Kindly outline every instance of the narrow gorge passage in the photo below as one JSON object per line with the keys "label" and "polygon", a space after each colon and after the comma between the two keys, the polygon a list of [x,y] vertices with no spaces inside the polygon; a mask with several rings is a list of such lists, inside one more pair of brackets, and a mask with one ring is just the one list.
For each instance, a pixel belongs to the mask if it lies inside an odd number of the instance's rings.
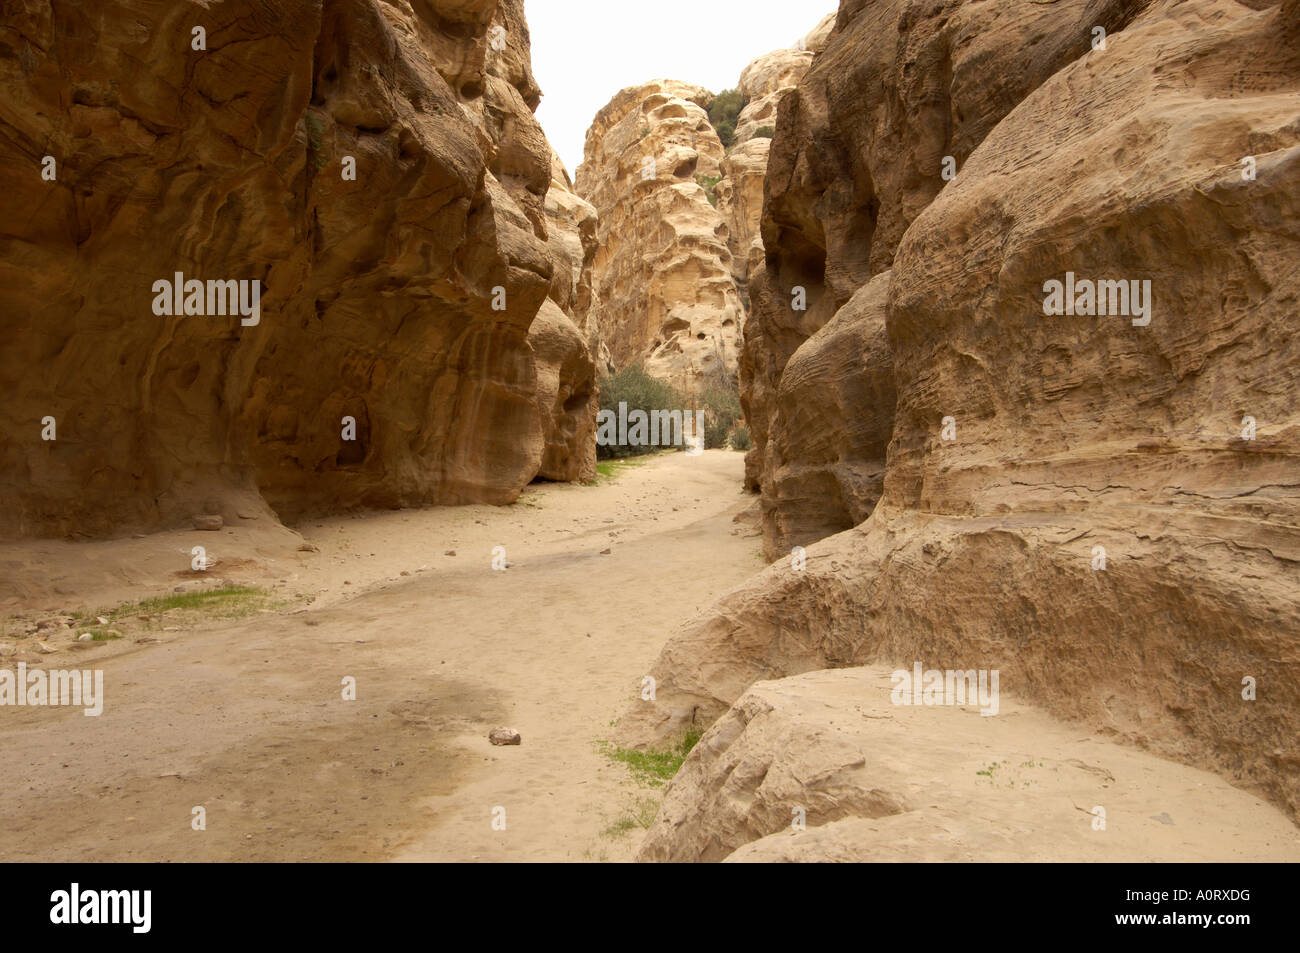
{"label": "narrow gorge passage", "polygon": [[[1267,863],[1300,855],[1300,0],[723,0],[686,13],[606,0],[21,0],[0,16],[0,803],[0,861],[62,863],[9,869],[14,925],[121,927],[126,893],[134,932],[210,934],[190,898],[244,925],[268,917],[300,943],[308,911],[328,892],[362,911],[365,930],[455,895],[398,863],[1057,863],[1075,873],[893,869],[867,903],[911,934],[936,918],[1036,935],[1135,925],[1266,925]],[[191,863],[122,891],[111,862],[369,862],[358,876]],[[543,896],[492,870],[484,904]]]}
{"label": "narrow gorge passage", "polygon": [[[81,648],[64,644],[46,664],[103,668],[112,718],[85,718],[79,709],[9,709],[1,731],[12,780],[0,790],[0,816],[13,835],[0,844],[0,860],[610,860],[631,858],[642,833],[604,834],[643,799],[658,796],[599,750],[670,632],[762,565],[760,541],[740,485],[741,453],[659,455],[592,485],[534,484],[514,506],[416,510],[319,521],[300,527],[313,553],[250,530],[227,536],[224,576],[237,584],[274,584],[286,605],[246,620],[168,631],[124,618],[128,638]],[[194,531],[81,546],[79,567],[68,543],[21,543],[0,553],[14,578],[38,585],[20,570],[53,546],[63,568],[123,602],[158,592],[141,555],[149,550],[172,562],[172,550],[212,535]],[[520,731],[521,746],[493,747],[486,737],[500,723]],[[343,702],[339,685],[345,676],[356,678],[356,702]],[[190,829],[195,806],[206,807],[207,830]],[[491,569],[495,546],[505,546],[508,570]],[[506,832],[491,829],[495,807],[505,808]],[[107,586],[126,574],[136,582]]]}

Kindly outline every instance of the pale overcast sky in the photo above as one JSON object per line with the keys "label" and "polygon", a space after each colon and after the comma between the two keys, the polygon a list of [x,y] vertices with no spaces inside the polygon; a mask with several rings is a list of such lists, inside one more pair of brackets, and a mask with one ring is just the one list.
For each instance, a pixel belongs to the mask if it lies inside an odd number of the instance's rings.
{"label": "pale overcast sky", "polygon": [[770,51],[792,47],[827,14],[839,8],[837,0],[720,0],[670,7],[641,0],[525,0],[525,12],[530,27],[533,70],[544,96],[536,114],[551,142],[572,175],[582,159],[586,130],[595,115],[620,89],[658,78],[672,78],[701,85],[715,92],[736,86],[741,72],[750,61]]}

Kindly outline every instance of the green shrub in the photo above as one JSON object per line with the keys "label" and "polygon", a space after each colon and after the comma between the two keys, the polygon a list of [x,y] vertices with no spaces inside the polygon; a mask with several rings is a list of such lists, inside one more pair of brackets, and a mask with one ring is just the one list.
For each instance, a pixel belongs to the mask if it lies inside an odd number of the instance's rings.
{"label": "green shrub", "polygon": [[[617,417],[620,402],[626,403],[629,415],[633,410],[643,410],[649,415],[653,410],[670,411],[687,407],[682,397],[674,387],[649,375],[640,366],[630,366],[613,375],[602,378],[599,388],[599,406],[601,410],[609,410]],[[632,456],[656,452],[663,448],[654,446],[604,445],[597,444],[597,459],[607,459]]]}
{"label": "green shrub", "polygon": [[703,391],[698,402],[705,413],[704,437],[706,449],[726,448],[728,442],[728,438],[736,423],[742,416],[738,389],[732,385],[714,385]]}
{"label": "green shrub", "polygon": [[698,173],[695,177],[696,182],[703,188],[711,205],[716,208],[718,204],[718,198],[716,192],[716,186],[721,180],[722,176],[710,176]]}
{"label": "green shrub", "polygon": [[709,119],[724,146],[729,148],[734,142],[737,118],[745,105],[744,95],[736,88],[718,93],[709,104],[708,111]]}
{"label": "green shrub", "polygon": [[742,425],[737,427],[731,432],[730,443],[733,450],[744,452],[751,449],[752,443],[750,432],[747,427]]}
{"label": "green shrub", "polygon": [[770,139],[774,138],[775,131],[773,126],[769,125],[763,125],[754,132],[753,138],[765,138]]}

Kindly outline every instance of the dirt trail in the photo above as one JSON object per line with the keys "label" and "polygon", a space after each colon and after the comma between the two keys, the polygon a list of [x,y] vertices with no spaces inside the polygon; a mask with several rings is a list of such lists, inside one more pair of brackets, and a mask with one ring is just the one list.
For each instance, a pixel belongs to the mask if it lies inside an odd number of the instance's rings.
{"label": "dirt trail", "polygon": [[[320,552],[299,552],[300,536],[277,527],[238,527],[226,535],[190,532],[95,544],[25,543],[0,548],[8,608],[101,607],[168,591],[185,570],[191,544],[215,545],[222,553],[212,575],[272,588],[288,605],[246,620],[147,633],[161,643],[113,642],[82,646],[58,641],[53,655],[31,656],[32,637],[7,644],[31,665],[104,669],[106,703],[101,717],[85,717],[80,709],[0,707],[0,747],[6,754],[6,780],[0,795],[0,860],[538,860],[627,859],[636,847],[639,829],[617,836],[605,832],[650,792],[597,750],[674,627],[762,565],[756,529],[740,516],[753,502],[740,492],[741,454],[662,455],[595,487],[536,485],[514,506],[407,511],[323,521],[299,529]],[[520,730],[521,747],[493,747],[486,734],[500,724]],[[356,701],[342,700],[343,677],[356,678]],[[509,569],[491,569],[495,546],[504,546]],[[206,831],[191,830],[194,807],[206,810]],[[505,808],[506,830],[492,830],[495,808]]]}

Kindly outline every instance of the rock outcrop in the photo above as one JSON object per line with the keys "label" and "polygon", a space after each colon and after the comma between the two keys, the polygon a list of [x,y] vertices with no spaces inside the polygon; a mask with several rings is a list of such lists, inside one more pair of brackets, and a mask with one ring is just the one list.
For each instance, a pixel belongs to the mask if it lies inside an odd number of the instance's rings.
{"label": "rock outcrop", "polygon": [[[889,269],[903,232],[948,182],[944,172],[961,168],[977,145],[1020,102],[1056,72],[1088,50],[1096,24],[1114,32],[1123,28],[1136,6],[1126,0],[1066,0],[1053,4],[975,4],[960,0],[923,5],[907,0],[843,3],[835,30],[795,91],[781,99],[761,234],[767,254],[764,266],[750,269],[750,313],[740,371],[742,400],[755,442],[747,462],[747,484],[764,494],[765,538],[770,557],[816,537],[830,518],[843,530],[857,522],[847,508],[800,528],[793,512],[778,516],[791,482],[773,479],[786,462],[768,458],[770,431],[786,362],[870,278]],[[847,486],[836,496],[853,496],[861,490]],[[870,493],[879,496],[879,480]]]}
{"label": "rock outcrop", "polygon": [[734,372],[738,361],[742,307],[733,278],[726,223],[710,202],[700,180],[717,182],[724,151],[703,107],[713,98],[709,90],[670,80],[659,80],[621,91],[597,115],[587,133],[585,160],[576,173],[578,192],[596,208],[599,218],[599,246],[594,267],[595,321],[616,367],[640,363],[649,373],[693,393]]}
{"label": "rock outcrop", "polygon": [[742,71],[739,88],[747,103],[738,118],[734,146],[725,151],[705,111],[714,97],[708,90],[669,79],[622,90],[596,117],[588,131],[584,164],[578,169],[578,191],[596,207],[600,224],[600,250],[595,267],[598,302],[593,308],[613,365],[641,364],[652,374],[691,392],[736,377],[751,267],[764,255],[759,237],[771,129],[781,99],[792,91],[828,38],[836,17],[829,15],[793,49],[765,54]]}
{"label": "rock outcrop", "polygon": [[763,203],[764,183],[770,143],[770,139],[758,138],[738,144],[720,162],[720,178],[715,187],[717,207],[727,226],[729,248],[732,258],[732,273],[743,302],[747,296],[748,275],[754,263],[762,260],[763,250],[759,232]]}
{"label": "rock outcrop", "polygon": [[552,154],[552,177],[545,204],[549,241],[555,266],[550,297],[569,315],[580,330],[600,371],[608,370],[610,365],[608,351],[593,313],[594,297],[592,269],[598,245],[598,218],[595,208],[575,194],[572,181],[558,155]]}
{"label": "rock outcrop", "polygon": [[797,87],[812,64],[815,55],[824,49],[836,21],[836,14],[832,13],[823,18],[794,48],[772,52],[753,61],[742,71],[738,87],[746,103],[738,118],[736,128],[736,143],[751,141],[762,128],[771,126],[773,135],[779,104],[787,93]]}
{"label": "rock outcrop", "polygon": [[[754,681],[867,663],[1001,671],[1002,692],[1171,759],[1210,769],[1300,815],[1300,667],[1295,650],[1300,624],[1300,418],[1295,398],[1300,336],[1294,317],[1300,290],[1300,3],[1208,0],[1049,4],[845,0],[828,46],[780,109],[763,224],[765,302],[750,317],[743,368],[750,423],[766,428],[760,477],[771,556],[785,555],[672,640],[656,665],[657,702],[635,705],[623,722],[630,740],[660,739],[722,716]],[[1070,314],[1054,313],[1055,281],[1077,287]],[[788,550],[839,526],[853,527],[807,546],[806,563]],[[808,311],[789,308],[794,285],[807,289]],[[945,154],[958,158],[952,182],[939,176]],[[1104,312],[1083,283],[1103,280]],[[1106,48],[1091,47],[1098,25],[1106,29]]]}
{"label": "rock outcrop", "polygon": [[[6,339],[0,374],[11,404],[0,425],[0,477],[6,497],[0,532],[91,535],[185,524],[197,512],[236,516],[272,508],[281,518],[350,507],[511,500],[537,473],[582,474],[595,465],[581,422],[593,403],[591,362],[581,334],[565,335],[546,321],[543,391],[529,332],[553,282],[544,203],[551,177],[551,150],[531,113],[540,95],[531,75],[522,0],[428,0],[416,5],[337,0],[199,6],[104,0],[92,17],[48,3],[19,5],[0,24],[1,111],[7,131],[0,143],[0,306]],[[245,318],[223,299],[227,282],[258,282],[260,309]],[[178,313],[154,282],[204,282]]]}
{"label": "rock outcrop", "polygon": [[537,477],[559,481],[587,481],[595,478],[595,421],[597,410],[597,374],[609,367],[608,354],[592,314],[592,271],[597,245],[597,218],[595,209],[572,192],[572,182],[557,154],[551,153],[551,177],[544,207],[553,272],[550,294],[529,329],[529,341],[537,367],[537,401],[545,444]]}
{"label": "rock outcrop", "polygon": [[1175,858],[1184,861],[1294,861],[1300,854],[1300,832],[1281,811],[1207,773],[1109,742],[1078,737],[1078,731],[1028,708],[1008,704],[996,717],[981,717],[976,704],[959,707],[894,706],[890,700],[893,683],[889,669],[850,668],[755,684],[701,739],[673,782],[639,853],[640,861],[1024,862],[1029,861],[1117,862]]}
{"label": "rock outcrop", "polygon": [[867,520],[878,502],[884,477],[886,456],[894,425],[895,391],[885,318],[892,274],[886,271],[862,286],[825,326],[814,333],[794,354],[784,369],[773,407],[771,430],[766,442],[767,468],[761,501],[767,554],[770,560]]}

